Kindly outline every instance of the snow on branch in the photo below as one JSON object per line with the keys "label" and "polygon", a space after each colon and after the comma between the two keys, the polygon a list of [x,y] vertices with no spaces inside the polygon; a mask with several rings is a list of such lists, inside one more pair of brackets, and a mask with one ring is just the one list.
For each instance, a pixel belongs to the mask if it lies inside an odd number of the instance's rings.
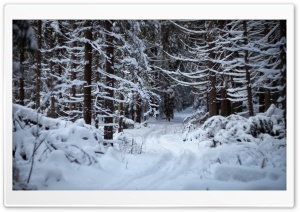
{"label": "snow on branch", "polygon": [[180,29],[189,34],[206,34],[207,32],[208,31],[200,30],[202,31],[193,30],[189,29],[178,24],[173,21],[169,20],[169,22],[170,22]]}
{"label": "snow on branch", "polygon": [[[180,85],[187,86],[196,86],[203,85],[208,83],[208,81],[196,82],[188,82],[177,79],[171,75],[174,75],[174,72],[169,71],[161,68],[157,66],[152,66],[155,68],[156,68],[165,73],[170,77],[176,82],[180,84]],[[175,73],[176,75],[176,72]]]}

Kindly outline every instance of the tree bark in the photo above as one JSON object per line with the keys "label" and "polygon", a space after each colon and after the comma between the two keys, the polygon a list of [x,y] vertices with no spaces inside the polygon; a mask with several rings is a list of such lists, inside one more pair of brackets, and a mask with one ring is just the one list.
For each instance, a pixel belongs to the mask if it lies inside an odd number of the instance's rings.
{"label": "tree bark", "polygon": [[[269,91],[268,89],[261,87],[260,87],[258,91],[259,91],[258,94],[259,108],[259,112],[262,113],[264,112],[269,108],[266,108],[266,103],[268,103],[268,107],[269,107],[270,98]],[[266,22],[264,29],[264,37],[265,35],[266,37],[269,32],[269,26]],[[267,40],[268,44],[270,41],[269,37]],[[268,80],[266,80],[266,84],[269,84]],[[263,75],[263,73],[260,73],[261,78]],[[265,57],[266,60],[268,60],[268,57]],[[268,96],[268,101],[267,99]]]}
{"label": "tree bark", "polygon": [[131,118],[134,122],[135,120],[136,115],[135,117],[136,114],[135,112],[136,108],[136,104],[135,99],[136,99],[133,91],[132,100],[132,105],[131,103],[130,107]]}
{"label": "tree bark", "polygon": [[[106,88],[105,91],[110,99],[105,99],[105,107],[107,114],[104,119],[104,124],[107,126],[104,126],[104,139],[111,140],[113,139],[113,125],[112,127],[113,122],[114,102],[113,100],[114,96],[114,92],[112,89],[108,89],[110,88],[114,88],[114,79],[108,76],[106,76],[106,84],[109,88]],[[111,33],[112,31],[112,21],[106,20],[105,23],[105,29],[108,33],[108,34],[106,34],[106,46],[107,44],[106,51],[106,72],[109,74],[114,74],[114,49],[113,42],[114,38],[109,33]]]}
{"label": "tree bark", "polygon": [[[118,107],[119,113],[119,126],[118,130],[119,134],[121,132],[123,132],[123,121],[124,111],[124,107],[123,102],[120,102]],[[120,93],[119,96],[119,100],[122,101],[124,100],[124,97],[122,93]]]}
{"label": "tree bark", "polygon": [[[217,96],[216,87],[216,75],[213,73],[209,73],[211,74],[209,78],[210,82],[209,100],[209,116],[211,117],[217,115],[217,109],[216,94]],[[211,65],[208,66],[211,67]]]}
{"label": "tree bark", "polygon": [[264,106],[264,111],[267,111],[269,108],[271,104],[271,99],[270,95],[271,97],[270,90],[269,89],[265,89],[265,93]]}
{"label": "tree bark", "polygon": [[136,109],[136,122],[141,123],[142,109],[142,102],[140,96],[137,96]]}
{"label": "tree bark", "polygon": [[84,108],[83,110],[85,123],[87,124],[91,124],[92,117],[91,108],[91,101],[92,103],[91,94],[91,88],[92,68],[92,49],[91,44],[87,42],[92,40],[92,36],[91,21],[86,21],[84,26],[86,27],[85,33],[85,37],[88,41],[85,42],[85,54],[84,59],[85,57],[84,75],[84,79],[85,83],[84,88]]}
{"label": "tree bark", "polygon": [[[217,103],[216,96],[217,98],[216,85],[216,74],[215,72],[210,70],[209,73],[209,100],[208,98],[209,106],[209,116],[211,117],[217,115]],[[209,51],[209,55],[208,55],[210,60],[208,62],[208,67],[209,69],[213,69],[215,64],[213,63],[215,62],[211,61],[215,59],[215,54],[213,48],[215,47],[213,34],[212,33],[213,21],[209,21],[208,26],[207,43]]]}
{"label": "tree bark", "polygon": [[37,63],[36,74],[36,92],[35,99],[36,101],[35,108],[38,109],[40,108],[40,100],[41,82],[41,57],[42,39],[42,22],[43,21],[39,20],[37,22],[37,42],[38,48],[36,58]]}
{"label": "tree bark", "polygon": [[221,104],[221,116],[222,116],[226,117],[230,115],[230,103],[228,99],[227,100],[227,95],[226,88],[224,87],[222,88],[221,89],[221,102],[220,100]]}
{"label": "tree bark", "polygon": [[24,49],[21,49],[20,52],[20,68],[21,76],[19,80],[20,87],[19,90],[19,104],[24,106],[25,92],[24,85],[25,87],[24,78],[24,59],[25,61],[24,53]]}
{"label": "tree bark", "polygon": [[[96,66],[95,77],[95,83],[99,92],[101,92],[101,86],[97,85],[99,84],[97,83],[101,81],[101,76],[99,72],[98,71],[99,68],[101,68],[100,64],[101,64],[99,56],[99,54],[94,54],[95,62]],[[100,117],[99,118],[100,113],[98,109],[95,106],[94,117],[95,122],[95,126],[98,130],[99,127]],[[96,93],[95,98],[95,105],[103,105],[103,101],[99,98],[97,99],[97,95]],[[97,37],[94,38],[97,39]],[[97,102],[96,101],[97,100]]]}
{"label": "tree bark", "polygon": [[[251,80],[249,66],[248,67],[249,59],[248,60],[249,55],[248,50],[245,50],[244,62],[245,62],[246,79],[247,87],[247,96],[248,102],[249,116],[254,116],[253,104],[252,99],[252,93]],[[248,43],[248,40],[247,35],[248,37],[247,26],[247,21],[245,20],[243,21],[244,35],[244,41],[245,47]]]}
{"label": "tree bark", "polygon": [[[71,54],[71,61],[72,59],[71,66],[71,72],[70,79],[72,83],[75,79],[76,81],[76,74],[77,62],[76,64],[77,57],[76,55],[77,51],[73,48],[78,46],[76,41],[73,41],[71,44],[72,49],[73,47]],[[76,108],[76,103],[74,102],[76,97],[76,86],[74,85],[72,85],[71,90],[71,100],[72,102],[70,104],[70,117],[72,121],[75,121],[75,113],[73,112]],[[73,31],[77,28],[75,21],[72,21],[72,25],[71,27]]]}
{"label": "tree bark", "polygon": [[50,86],[52,94],[51,93],[50,104],[50,116],[51,118],[55,118],[56,117],[55,110],[55,97],[53,93],[54,87],[54,76],[55,72],[53,67],[54,65],[53,61],[52,61],[54,56],[53,51],[54,45],[53,36],[52,32],[53,33],[52,27],[50,27],[49,33],[49,37],[50,41],[49,46],[51,50],[50,53],[50,75],[51,73],[50,80]]}
{"label": "tree bark", "polygon": [[[282,107],[282,108],[284,111],[285,127],[287,123],[286,120],[286,109],[287,111],[286,104],[286,86],[287,88],[286,79],[286,41],[283,46],[282,44],[280,51],[281,49],[280,57],[281,61],[280,65],[281,69],[281,75],[282,79],[281,82],[281,86],[283,86],[283,88],[281,92],[282,102],[281,101]],[[280,20],[280,37],[281,39],[285,38],[286,40],[286,20]]]}
{"label": "tree bark", "polygon": [[[221,77],[222,82],[222,86],[220,92],[221,98],[220,102],[220,106],[221,116],[222,116],[226,117],[230,115],[230,102],[227,98],[227,82],[225,76],[224,71],[221,67],[221,72],[223,73]],[[223,31],[226,25],[226,21],[224,20],[220,20],[218,21],[219,29],[221,29],[220,34],[221,37],[224,37],[226,33]],[[224,50],[222,49],[220,54],[219,57],[221,60],[224,59],[224,58],[226,54],[226,50]]]}

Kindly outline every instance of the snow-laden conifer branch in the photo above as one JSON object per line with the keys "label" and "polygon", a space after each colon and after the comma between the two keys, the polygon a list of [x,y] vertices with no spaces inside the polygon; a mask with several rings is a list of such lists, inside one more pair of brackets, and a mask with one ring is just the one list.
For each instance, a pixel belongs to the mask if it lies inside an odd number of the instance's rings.
{"label": "snow-laden conifer branch", "polygon": [[171,20],[168,21],[170,22],[180,29],[184,31],[185,33],[192,34],[205,34],[208,32],[204,31],[192,30],[182,26],[178,24]]}

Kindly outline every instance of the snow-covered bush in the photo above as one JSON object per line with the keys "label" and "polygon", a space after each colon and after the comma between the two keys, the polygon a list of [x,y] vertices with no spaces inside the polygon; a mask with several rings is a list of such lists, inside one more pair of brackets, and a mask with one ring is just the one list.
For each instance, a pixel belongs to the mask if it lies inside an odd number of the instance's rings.
{"label": "snow-covered bush", "polygon": [[212,141],[212,146],[221,145],[222,143],[243,142],[260,142],[265,134],[279,138],[285,138],[285,131],[283,114],[282,110],[278,109],[275,105],[271,105],[271,107],[264,113],[260,113],[255,116],[248,118],[248,119],[238,115],[231,115],[227,117],[218,116],[214,116],[205,121],[203,125],[196,129],[191,131],[187,129],[182,140],[189,141],[195,140],[204,141],[208,140]]}
{"label": "snow-covered bush", "polygon": [[285,137],[285,128],[283,114],[283,110],[277,108],[273,103],[268,110],[264,113],[248,118],[250,119],[252,123],[251,128],[250,130],[252,135],[255,137],[259,136],[260,133],[269,134],[281,138]]}
{"label": "snow-covered bush", "polygon": [[[186,117],[183,121],[184,127],[184,137],[186,137],[188,133],[202,125],[207,119],[208,117],[208,113],[203,110],[198,110],[190,116]],[[184,140],[185,142],[185,139]]]}
{"label": "snow-covered bush", "polygon": [[235,180],[245,182],[255,181],[260,179],[269,178],[273,180],[281,179],[283,186],[286,170],[286,139],[283,114],[281,110],[272,105],[268,111],[249,118],[247,118],[237,115],[232,115],[227,117],[215,116],[208,119],[202,126],[187,134],[184,138],[192,143],[198,142],[198,147],[201,153],[201,158],[206,159],[200,162],[204,166],[201,175],[214,173],[214,178],[222,181]]}
{"label": "snow-covered bush", "polygon": [[[88,166],[98,164],[98,155],[96,150],[103,141],[102,137],[104,133],[94,127],[85,124],[84,120],[79,120],[74,123],[62,120],[48,118],[43,116],[32,109],[26,108],[19,105],[14,105],[13,122],[13,155],[14,185],[16,185],[15,189],[24,189],[27,181],[30,176],[29,171],[31,166],[39,167],[42,163],[46,168],[50,162],[50,158],[54,158],[53,154],[59,152],[60,158],[62,158],[69,163],[74,163]],[[50,179],[52,176],[45,176],[45,179]],[[53,171],[49,171],[51,174]]]}
{"label": "snow-covered bush", "polygon": [[186,117],[183,121],[184,124],[190,124],[195,126],[199,126],[203,124],[204,122],[208,117],[208,113],[203,110],[198,110],[190,116]]}

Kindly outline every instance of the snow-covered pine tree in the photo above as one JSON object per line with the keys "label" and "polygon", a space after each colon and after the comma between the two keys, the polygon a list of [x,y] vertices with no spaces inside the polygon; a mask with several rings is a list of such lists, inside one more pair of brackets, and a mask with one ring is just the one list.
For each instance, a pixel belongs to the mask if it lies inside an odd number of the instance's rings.
{"label": "snow-covered pine tree", "polygon": [[106,96],[104,104],[105,109],[104,126],[104,139],[111,140],[113,139],[113,121],[114,103],[113,98],[114,100],[114,78],[110,76],[114,75],[114,47],[113,43],[114,41],[114,37],[112,36],[113,32],[112,30],[113,24],[114,21],[108,20],[106,20],[104,24],[105,29],[106,33],[106,38],[105,42],[106,46],[106,74],[107,72],[105,86],[106,86],[105,90]]}
{"label": "snow-covered pine tree", "polygon": [[68,22],[70,22],[69,43],[70,48],[68,51],[71,60],[70,61],[70,86],[71,84],[69,100],[70,101],[69,106],[69,116],[70,120],[75,121],[79,115],[80,118],[79,107],[80,98],[78,98],[77,93],[77,82],[78,74],[80,66],[80,55],[81,47],[79,46],[79,42],[73,37],[77,32],[78,24],[76,20],[72,20]]}
{"label": "snow-covered pine tree", "polygon": [[83,117],[85,121],[86,124],[91,124],[92,122],[92,97],[91,93],[92,75],[92,48],[90,43],[92,39],[92,21],[88,20],[84,23],[85,32],[84,33],[85,42],[84,67],[84,98],[83,113]]}

